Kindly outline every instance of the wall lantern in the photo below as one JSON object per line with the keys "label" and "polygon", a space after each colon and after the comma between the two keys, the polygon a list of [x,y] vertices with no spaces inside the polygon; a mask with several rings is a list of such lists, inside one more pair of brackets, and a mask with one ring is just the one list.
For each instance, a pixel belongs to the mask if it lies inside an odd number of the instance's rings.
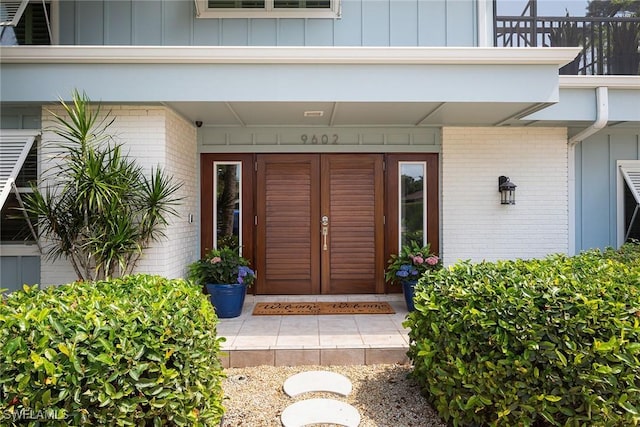
{"label": "wall lantern", "polygon": [[498,190],[501,195],[501,205],[515,205],[515,190],[517,186],[511,182],[510,183],[509,177],[503,176],[499,176],[498,181],[499,185],[498,186]]}

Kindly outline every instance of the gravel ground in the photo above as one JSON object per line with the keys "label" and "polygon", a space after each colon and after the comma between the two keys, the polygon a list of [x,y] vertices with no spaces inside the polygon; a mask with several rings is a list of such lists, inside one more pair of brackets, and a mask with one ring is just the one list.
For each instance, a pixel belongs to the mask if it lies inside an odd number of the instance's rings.
{"label": "gravel ground", "polygon": [[[358,409],[361,416],[360,427],[446,427],[446,423],[441,420],[421,395],[418,386],[407,376],[411,369],[410,365],[359,365],[355,366],[308,366],[286,367],[263,366],[247,368],[231,368],[225,370],[227,377],[224,381],[223,387],[226,399],[224,403],[226,411],[222,427],[242,427],[281,426],[280,414],[289,405],[297,401],[312,398],[330,398],[346,402]],[[346,397],[329,393],[306,393],[293,398],[287,396],[283,391],[283,385],[287,378],[297,373],[314,370],[325,370],[340,373],[351,380],[353,387],[351,394]]]}

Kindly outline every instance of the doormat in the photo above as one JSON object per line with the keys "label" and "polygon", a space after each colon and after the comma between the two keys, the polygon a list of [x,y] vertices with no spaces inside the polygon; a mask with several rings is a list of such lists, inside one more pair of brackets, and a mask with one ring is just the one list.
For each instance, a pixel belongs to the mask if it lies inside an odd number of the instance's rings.
{"label": "doormat", "polygon": [[378,302],[372,301],[370,302],[278,302],[256,303],[253,311],[253,315],[307,315],[352,314],[395,314],[394,309],[386,302]]}

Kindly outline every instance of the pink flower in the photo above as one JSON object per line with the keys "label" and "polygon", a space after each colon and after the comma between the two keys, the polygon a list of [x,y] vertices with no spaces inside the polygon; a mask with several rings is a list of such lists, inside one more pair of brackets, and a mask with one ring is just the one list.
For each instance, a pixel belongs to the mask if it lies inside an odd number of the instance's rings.
{"label": "pink flower", "polygon": [[222,261],[221,257],[217,256],[215,257],[213,257],[210,262],[211,264],[215,264],[220,262]]}
{"label": "pink flower", "polygon": [[435,265],[438,263],[439,259],[437,256],[431,256],[426,259],[426,263],[430,265]]}
{"label": "pink flower", "polygon": [[420,265],[424,263],[424,258],[421,256],[416,256],[412,258],[414,259],[413,260],[414,264]]}

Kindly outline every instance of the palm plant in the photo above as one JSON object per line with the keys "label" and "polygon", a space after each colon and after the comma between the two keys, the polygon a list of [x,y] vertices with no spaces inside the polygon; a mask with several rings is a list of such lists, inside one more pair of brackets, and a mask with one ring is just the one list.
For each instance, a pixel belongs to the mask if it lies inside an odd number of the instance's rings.
{"label": "palm plant", "polygon": [[114,121],[108,114],[102,115],[100,104],[93,108],[87,95],[74,90],[70,105],[60,99],[65,115],[52,113],[56,124],[51,130],[63,140],[54,146],[56,163],[46,172],[38,185],[33,185],[33,193],[25,199],[26,211],[38,217],[38,234],[48,242],[47,255],[52,259],[65,258],[69,260],[79,280],[94,280],[132,273],[144,249],[164,236],[163,230],[171,216],[177,215],[175,208],[180,199],[175,195],[181,185],[174,183],[160,167],[152,168],[150,175],[146,176],[141,166],[123,153],[122,144],[116,143],[107,130]]}

